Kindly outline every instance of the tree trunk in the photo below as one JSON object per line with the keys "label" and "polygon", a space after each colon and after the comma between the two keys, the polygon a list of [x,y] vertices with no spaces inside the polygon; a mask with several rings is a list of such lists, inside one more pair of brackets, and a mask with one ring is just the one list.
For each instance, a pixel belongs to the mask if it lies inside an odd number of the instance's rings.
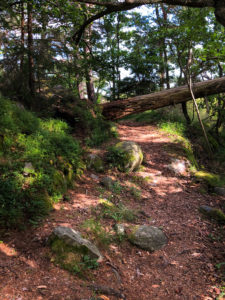
{"label": "tree trunk", "polygon": [[[151,94],[139,96],[135,97],[104,104],[101,105],[102,109],[102,112],[106,119],[115,120],[123,117],[129,115],[142,112],[148,110],[161,108],[166,106],[173,105],[191,100],[192,100],[191,94],[187,85]],[[205,81],[199,83],[193,84],[193,91],[196,98],[204,97],[210,95],[217,94],[225,92],[225,77],[216,79]]]}
{"label": "tree trunk", "polygon": [[94,87],[93,76],[91,66],[89,62],[90,58],[90,54],[92,46],[91,43],[92,28],[90,25],[88,32],[87,30],[85,38],[86,44],[84,47],[84,56],[87,63],[85,66],[86,87],[87,91],[87,95],[89,100],[94,103],[96,102],[95,90]]}
{"label": "tree trunk", "polygon": [[25,49],[24,45],[25,37],[24,39],[25,35],[25,22],[24,7],[24,3],[25,2],[21,1],[21,30],[21,51],[20,68],[21,74],[23,74],[24,57],[24,49]]}
{"label": "tree trunk", "polygon": [[28,60],[29,78],[28,83],[31,97],[32,96],[34,96],[35,92],[35,85],[34,72],[34,68],[33,49],[33,41],[32,22],[32,3],[28,2],[28,18],[27,22],[28,34]]}

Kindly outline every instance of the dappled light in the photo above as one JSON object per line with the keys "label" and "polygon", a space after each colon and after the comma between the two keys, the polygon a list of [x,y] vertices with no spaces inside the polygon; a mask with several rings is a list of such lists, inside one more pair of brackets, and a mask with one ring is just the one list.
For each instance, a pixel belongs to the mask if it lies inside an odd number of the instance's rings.
{"label": "dappled light", "polygon": [[29,0],[0,0],[0,300],[214,300],[222,300],[225,296],[225,78],[225,0],[106,0],[47,1]]}
{"label": "dappled light", "polygon": [[1,242],[0,245],[0,252],[1,252],[8,256],[17,256],[18,254],[15,248],[11,247],[5,243]]}

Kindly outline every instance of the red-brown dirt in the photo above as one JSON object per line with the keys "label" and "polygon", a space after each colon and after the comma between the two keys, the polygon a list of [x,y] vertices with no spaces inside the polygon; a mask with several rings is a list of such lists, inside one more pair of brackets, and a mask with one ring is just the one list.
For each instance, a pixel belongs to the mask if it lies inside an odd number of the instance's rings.
{"label": "red-brown dirt", "polygon": [[[95,173],[87,171],[77,183],[74,189],[70,191],[70,201],[57,204],[54,210],[39,227],[27,229],[23,232],[13,231],[3,232],[0,237],[0,300],[31,300],[52,299],[57,300],[117,299],[121,298],[102,292],[98,295],[89,289],[88,284],[94,284],[111,288],[124,295],[124,299],[130,300],[205,299],[203,300],[216,299],[220,293],[221,280],[222,273],[216,270],[215,265],[225,261],[224,243],[224,228],[208,220],[202,218],[198,210],[200,205],[206,205],[220,207],[225,199],[219,196],[201,193],[200,185],[194,182],[189,173],[182,176],[176,175],[166,167],[172,159],[166,149],[175,146],[169,137],[153,126],[148,126],[125,123],[121,123],[118,127],[121,140],[129,140],[137,142],[142,148],[145,155],[144,170],[129,175],[110,170],[102,174],[95,174],[100,178],[107,174],[115,178],[120,182],[122,189],[120,194],[114,195],[115,201],[121,201],[128,207],[137,211],[138,217],[134,224],[147,224],[161,227],[168,237],[168,244],[162,249],[152,253],[140,249],[126,241],[112,244],[107,248],[101,250],[105,258],[98,269],[88,271],[88,280],[82,279],[54,265],[51,261],[50,250],[45,242],[55,226],[66,225],[82,232],[86,230],[80,225],[87,219],[93,218],[93,207],[98,205],[100,194],[103,193],[97,180],[93,180],[90,175]],[[138,188],[142,191],[141,198],[130,194],[127,187],[134,185],[134,181],[139,184]],[[105,219],[101,221],[106,230],[112,230],[113,220]],[[141,176],[151,180],[139,180]]]}

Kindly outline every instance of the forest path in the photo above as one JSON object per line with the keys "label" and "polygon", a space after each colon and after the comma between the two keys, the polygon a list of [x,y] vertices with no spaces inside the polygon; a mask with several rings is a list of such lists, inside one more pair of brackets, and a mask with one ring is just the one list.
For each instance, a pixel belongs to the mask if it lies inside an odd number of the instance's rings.
{"label": "forest path", "polygon": [[[121,140],[135,141],[141,146],[145,155],[145,161],[143,170],[129,175],[109,170],[107,175],[86,171],[74,189],[70,191],[70,201],[57,204],[54,210],[39,227],[27,229],[23,232],[8,232],[2,236],[0,246],[0,300],[39,300],[43,299],[62,300],[119,299],[111,295],[107,295],[97,298],[95,293],[91,292],[87,286],[90,282],[112,288],[124,294],[127,300],[205,299],[204,300],[216,299],[219,293],[219,278],[214,267],[216,263],[224,261],[224,239],[220,240],[219,231],[223,229],[210,222],[202,219],[198,211],[200,205],[218,206],[225,199],[218,196],[200,193],[198,184],[194,183],[189,174],[179,176],[168,169],[168,165],[171,161],[171,156],[168,152],[168,148],[177,147],[166,134],[158,130],[155,126],[143,125],[127,122],[123,122],[118,125]],[[91,270],[88,281],[83,280],[52,264],[49,249],[45,241],[55,226],[66,225],[85,233],[81,224],[86,220],[94,217],[93,208],[97,206],[100,198],[104,192],[99,184],[99,180],[106,175],[111,176],[121,183],[121,190],[119,194],[114,195],[115,201],[121,201],[131,209],[137,211],[138,218],[135,224],[146,224],[161,227],[168,237],[168,244],[162,249],[152,253],[140,249],[125,241],[119,244],[112,244],[107,248],[102,250],[105,259],[96,270]],[[106,230],[111,231],[115,220],[103,219],[102,224]],[[141,191],[141,197],[132,195],[127,188],[133,184]],[[92,179],[94,173],[99,178]],[[151,180],[139,180],[147,177]],[[101,154],[102,150],[95,150]]]}

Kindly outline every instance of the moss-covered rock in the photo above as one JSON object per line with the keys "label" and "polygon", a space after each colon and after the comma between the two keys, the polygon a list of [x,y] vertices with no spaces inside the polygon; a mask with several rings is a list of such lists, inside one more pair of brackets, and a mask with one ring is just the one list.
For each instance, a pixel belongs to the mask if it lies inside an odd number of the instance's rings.
{"label": "moss-covered rock", "polygon": [[128,238],[131,243],[145,250],[154,251],[160,249],[167,244],[167,238],[161,229],[157,228],[157,227],[145,225],[140,225],[142,226],[136,225],[138,226],[132,226],[130,229],[130,233],[128,234]]}
{"label": "moss-covered rock", "polygon": [[106,176],[102,178],[100,182],[101,185],[110,190],[112,190],[115,183],[115,182],[111,177],[107,176]]}
{"label": "moss-covered rock", "polygon": [[212,219],[218,222],[219,223],[225,224],[225,215],[221,210],[216,208],[212,208],[208,206],[203,205],[205,206],[200,206],[199,210],[201,213],[207,217]]}
{"label": "moss-covered rock", "polygon": [[87,157],[87,167],[90,169],[92,169],[97,172],[103,172],[104,170],[104,163],[103,161],[98,155],[94,154],[89,154]]}
{"label": "moss-covered rock", "polygon": [[121,171],[124,172],[131,172],[137,170],[140,166],[143,160],[143,153],[139,145],[134,142],[130,141],[123,141],[125,142],[120,142],[118,143],[114,146],[109,149],[107,156],[109,161]]}
{"label": "moss-covered rock", "polygon": [[225,179],[220,177],[219,175],[212,173],[204,171],[197,171],[199,172],[195,172],[194,176],[199,180],[205,181],[209,186],[214,187],[220,187],[224,185],[225,183]]}
{"label": "moss-covered rock", "polygon": [[53,256],[51,260],[65,269],[71,272],[80,273],[87,269],[93,268],[98,266],[98,262],[102,261],[103,257],[96,246],[89,241],[83,238],[80,233],[68,227],[60,226],[55,228],[49,239],[49,244],[51,248]]}

